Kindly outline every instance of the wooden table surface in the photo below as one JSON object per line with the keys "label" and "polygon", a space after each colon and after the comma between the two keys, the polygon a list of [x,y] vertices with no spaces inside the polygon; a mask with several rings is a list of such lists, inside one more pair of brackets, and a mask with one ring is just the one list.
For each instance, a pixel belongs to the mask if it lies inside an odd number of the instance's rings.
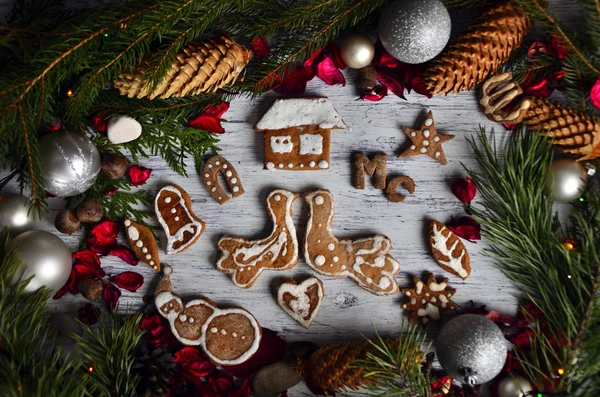
{"label": "wooden table surface", "polygon": [[[455,178],[466,176],[463,167],[475,168],[475,160],[467,141],[482,126],[497,131],[496,138],[501,141],[508,134],[503,127],[486,119],[479,108],[475,91],[430,99],[409,93],[404,100],[392,95],[379,102],[358,101],[354,85],[355,71],[347,69],[344,73],[348,83],[346,87],[325,85],[317,77],[309,83],[306,95],[327,96],[348,126],[348,130],[333,130],[331,137],[331,169],[324,171],[263,171],[263,136],[251,128],[277,97],[273,92],[254,100],[236,99],[226,114],[225,133],[220,136],[221,154],[236,167],[246,193],[220,206],[205,189],[191,162],[187,168],[190,178],[184,178],[171,171],[160,158],[144,159],[140,164],[153,170],[151,178],[143,188],[153,193],[166,183],[177,183],[190,193],[195,213],[206,223],[206,231],[194,246],[181,254],[166,256],[164,234],[160,229],[161,261],[175,269],[172,278],[174,291],[186,298],[206,296],[220,305],[241,305],[253,313],[263,327],[271,328],[291,341],[304,340],[321,343],[360,338],[361,334],[372,335],[375,330],[387,335],[399,333],[407,316],[400,307],[402,295],[378,297],[360,288],[351,280],[318,276],[324,283],[325,296],[319,313],[309,329],[305,329],[278,306],[274,297],[282,278],[301,278],[315,274],[300,255],[299,263],[291,271],[265,271],[250,290],[235,287],[229,276],[216,271],[217,241],[224,233],[259,239],[270,234],[272,226],[266,212],[265,198],[273,188],[284,188],[301,194],[316,188],[328,188],[335,196],[334,230],[337,237],[367,236],[377,233],[387,235],[393,242],[391,253],[400,263],[401,272],[396,279],[402,288],[412,286],[413,274],[422,277],[432,271],[438,278],[446,276],[457,291],[454,300],[460,305],[468,307],[471,301],[509,314],[516,311],[515,289],[485,255],[486,241],[471,243],[464,241],[471,257],[472,275],[465,281],[444,271],[435,261],[430,253],[427,230],[430,218],[444,222],[464,214],[462,204],[450,192],[450,184]],[[353,188],[351,155],[355,150],[369,154],[380,152],[388,155],[388,175],[399,174],[411,176],[416,184],[416,191],[402,203],[392,203],[367,180],[364,191]],[[409,142],[400,126],[419,128],[428,110],[432,111],[438,130],[457,137],[443,145],[449,164],[443,166],[427,156],[395,158]],[[144,286],[135,293],[124,291],[120,303],[135,308],[142,306],[142,296],[152,292],[158,278],[157,273],[143,263],[134,268],[115,257],[103,257],[102,265],[108,276],[132,269],[145,277]],[[59,300],[49,302],[52,311],[74,313],[86,301],[80,296],[67,295]],[[304,201],[298,198],[293,205],[294,222],[302,244],[309,209]],[[50,211],[37,227],[58,234],[53,225],[54,214],[65,206],[62,199],[50,199]],[[572,1],[553,1],[556,12],[568,22],[577,21]],[[77,233],[71,236],[59,235],[74,251],[82,236]],[[434,323],[426,328],[430,338],[434,338],[440,326]],[[306,389],[300,385],[290,391],[290,396],[304,395]],[[14,182],[4,189],[3,194],[18,191]],[[0,178],[9,173],[5,170],[0,172]]]}

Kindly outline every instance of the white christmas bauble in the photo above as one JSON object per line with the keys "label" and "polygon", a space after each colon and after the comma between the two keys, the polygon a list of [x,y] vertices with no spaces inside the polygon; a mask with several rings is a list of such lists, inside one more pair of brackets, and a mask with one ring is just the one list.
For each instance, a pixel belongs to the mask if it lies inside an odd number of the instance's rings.
{"label": "white christmas bauble", "polygon": [[370,38],[361,34],[351,34],[341,43],[340,50],[341,56],[346,65],[351,68],[360,69],[369,65],[373,59],[375,52],[375,48],[373,43]]}
{"label": "white christmas bauble", "polygon": [[548,177],[547,182],[547,188],[551,190],[554,201],[561,203],[568,203],[578,198],[582,193],[585,188],[587,180],[587,173],[585,169],[581,164],[574,160],[566,158],[553,160]]}
{"label": "white christmas bauble", "polygon": [[516,375],[510,375],[503,379],[502,379],[498,385],[497,391],[498,393],[498,397],[525,397],[527,393],[533,391],[531,384],[524,378],[520,376]]}
{"label": "white christmas bauble", "polygon": [[94,143],[82,133],[63,130],[51,133],[43,137],[39,143],[39,150],[41,154],[43,175],[46,191],[60,197],[68,197],[82,193],[91,187],[100,172],[101,166],[100,154]]}
{"label": "white christmas bauble", "polygon": [[396,0],[384,8],[381,14],[379,22],[379,36],[384,47],[392,56],[405,63],[416,64],[424,63],[438,55],[445,47],[450,37],[451,27],[451,20],[448,12],[441,0]]}
{"label": "white christmas bauble", "polygon": [[130,117],[124,116],[117,116],[109,119],[107,125],[107,137],[111,143],[116,144],[126,143],[139,138],[142,132],[142,126],[138,121]]}
{"label": "white christmas bauble", "polygon": [[33,277],[25,289],[25,292],[31,293],[44,286],[51,290],[54,295],[67,281],[71,272],[72,264],[71,251],[60,238],[53,234],[45,231],[37,230],[30,230],[20,234],[13,239],[11,244],[20,255],[22,263],[13,278],[13,283],[17,282],[20,277],[23,280],[33,276]]}
{"label": "white christmas bauble", "polygon": [[31,203],[27,197],[19,194],[12,194],[8,195],[0,196],[0,228],[7,227],[9,232],[13,237],[27,230],[31,229],[35,219],[33,211],[30,211]]}

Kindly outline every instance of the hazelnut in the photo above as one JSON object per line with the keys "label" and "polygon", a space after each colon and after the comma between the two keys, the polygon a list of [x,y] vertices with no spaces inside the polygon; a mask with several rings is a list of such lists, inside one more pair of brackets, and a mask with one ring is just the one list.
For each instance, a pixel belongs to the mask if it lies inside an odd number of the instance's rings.
{"label": "hazelnut", "polygon": [[90,301],[94,301],[98,299],[102,295],[104,287],[101,281],[97,279],[91,278],[85,278],[78,282],[77,287],[82,296],[86,299]]}
{"label": "hazelnut", "polygon": [[377,78],[377,72],[373,66],[370,65],[360,69],[357,75],[356,80],[356,85],[359,90],[363,93],[367,93],[372,91],[376,87],[378,79]]}
{"label": "hazelnut", "polygon": [[102,170],[106,175],[110,179],[118,179],[122,177],[125,173],[128,167],[128,161],[123,155],[112,153],[102,156],[101,166]]}
{"label": "hazelnut", "polygon": [[77,209],[77,217],[81,223],[94,223],[100,221],[103,215],[103,209],[101,204],[99,200],[94,198],[87,198],[81,203],[79,205]]}
{"label": "hazelnut", "polygon": [[55,226],[58,231],[64,234],[70,235],[76,231],[80,228],[80,222],[74,212],[70,210],[63,210],[58,213],[55,218]]}

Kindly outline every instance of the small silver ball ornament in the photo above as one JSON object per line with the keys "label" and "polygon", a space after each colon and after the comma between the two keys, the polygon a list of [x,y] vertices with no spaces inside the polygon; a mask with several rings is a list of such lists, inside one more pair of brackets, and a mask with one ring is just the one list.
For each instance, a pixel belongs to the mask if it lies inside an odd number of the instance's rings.
{"label": "small silver ball ornament", "polygon": [[393,56],[404,63],[417,64],[423,63],[435,57],[444,49],[450,37],[451,29],[451,20],[448,12],[441,0],[396,0],[384,8],[381,14],[379,22],[379,36],[384,48]]}
{"label": "small silver ball ornament", "polygon": [[504,365],[507,355],[507,343],[500,329],[494,322],[483,316],[474,314],[463,314],[448,321],[441,329],[436,341],[436,351],[440,364],[449,376],[463,383],[474,385],[490,381],[500,373]]}
{"label": "small silver ball ornament", "polygon": [[51,133],[43,137],[39,143],[39,151],[43,154],[42,159],[43,176],[46,190],[51,194],[61,197],[67,197],[83,193],[92,186],[101,169],[101,161],[99,152],[94,143],[82,133],[63,130]]}
{"label": "small silver ball ornament", "polygon": [[521,376],[511,374],[500,381],[497,389],[498,397],[525,397],[527,393],[533,391],[533,389],[529,381]]}
{"label": "small silver ball ornament", "polygon": [[13,239],[11,244],[20,255],[22,263],[20,267],[13,278],[13,283],[17,282],[20,277],[23,280],[33,276],[26,288],[24,292],[31,293],[44,286],[56,293],[67,281],[71,272],[72,264],[71,252],[62,240],[54,234],[45,231],[37,230],[32,230],[21,233]]}
{"label": "small silver ball ornament", "polygon": [[587,173],[585,168],[580,164],[574,160],[566,158],[557,159],[552,162],[546,183],[548,190],[551,191],[554,202],[564,203],[568,203],[578,198],[582,193],[585,188],[587,180]]}
{"label": "small silver ball ornament", "polygon": [[371,64],[375,54],[375,47],[371,39],[364,35],[360,34],[351,34],[343,41],[340,47],[340,53],[343,60],[349,68],[360,69]]}
{"label": "small silver ball ornament", "polygon": [[31,202],[27,197],[19,194],[12,194],[0,196],[0,228],[7,227],[9,232],[13,237],[27,230],[31,229],[34,223],[35,219],[33,211],[30,212]]}

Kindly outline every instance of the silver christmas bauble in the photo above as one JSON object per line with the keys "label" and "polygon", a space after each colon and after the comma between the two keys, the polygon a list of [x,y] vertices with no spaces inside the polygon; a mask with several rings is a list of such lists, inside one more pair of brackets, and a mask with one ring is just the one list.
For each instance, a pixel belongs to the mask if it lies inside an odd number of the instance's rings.
{"label": "silver christmas bauble", "polygon": [[44,136],[39,143],[39,149],[42,156],[43,177],[45,182],[45,187],[48,192],[59,197],[67,197],[83,193],[93,184],[101,169],[101,162],[100,155],[94,143],[83,134],[78,132],[58,131]]}
{"label": "silver christmas bauble", "polygon": [[554,201],[561,203],[568,203],[578,198],[585,188],[587,180],[587,173],[585,168],[580,164],[574,160],[566,158],[555,160],[552,162],[546,183],[548,188],[552,193]]}
{"label": "silver christmas bauble", "polygon": [[340,50],[341,56],[346,65],[355,69],[360,69],[370,64],[375,54],[375,47],[370,38],[361,34],[351,34],[341,43]]}
{"label": "silver christmas bauble", "polygon": [[452,319],[442,327],[436,341],[436,352],[441,366],[445,369],[449,376],[461,382],[469,384],[480,384],[490,381],[500,373],[504,365],[507,355],[507,343],[500,329],[494,322],[483,316],[474,314],[463,314]]}
{"label": "silver christmas bauble", "polygon": [[448,12],[441,0],[396,0],[384,8],[381,14],[379,22],[379,36],[384,47],[391,55],[403,62],[413,64],[423,63],[437,56],[445,47],[450,37],[451,27],[451,20]]}
{"label": "silver christmas bauble", "polygon": [[525,397],[527,393],[533,391],[531,384],[524,378],[520,376],[511,374],[505,378],[500,381],[497,389],[498,397]]}
{"label": "silver christmas bauble", "polygon": [[71,272],[72,265],[71,252],[62,240],[54,234],[45,231],[37,230],[30,230],[20,234],[12,240],[12,245],[20,255],[22,263],[15,275],[13,279],[13,283],[17,282],[20,277],[23,280],[33,276],[33,277],[25,289],[25,292],[33,292],[43,286],[47,287],[54,293],[58,291],[67,281]]}
{"label": "silver christmas bauble", "polygon": [[26,197],[19,194],[12,194],[8,195],[0,196],[0,228],[7,227],[9,232],[13,237],[27,230],[31,229],[35,219],[34,218],[33,211],[30,212],[31,201]]}

